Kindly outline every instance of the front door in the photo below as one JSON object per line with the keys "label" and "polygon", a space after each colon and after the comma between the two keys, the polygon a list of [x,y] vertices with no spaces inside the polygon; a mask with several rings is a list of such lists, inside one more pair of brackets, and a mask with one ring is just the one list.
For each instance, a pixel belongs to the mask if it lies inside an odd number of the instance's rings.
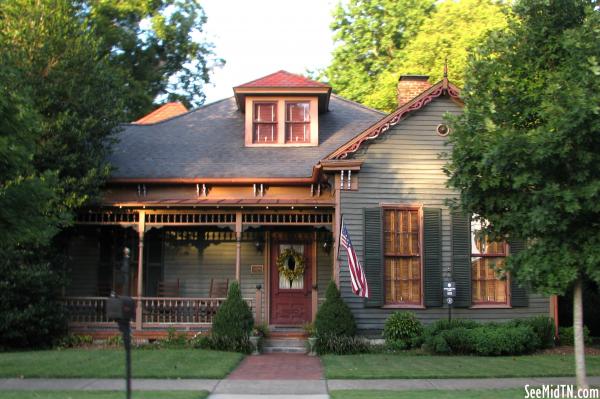
{"label": "front door", "polygon": [[[279,325],[301,325],[311,321],[311,294],[312,284],[311,273],[312,275],[311,243],[305,243],[279,242],[275,241],[271,247],[271,268],[270,277],[271,290],[270,306],[271,310],[270,317],[270,324]],[[298,254],[304,259],[304,271],[302,276],[298,276],[294,279],[290,280],[290,273],[286,274],[279,271],[278,260],[283,253],[291,254]],[[298,266],[292,256],[288,256],[287,260],[285,263],[285,268],[295,270]]]}

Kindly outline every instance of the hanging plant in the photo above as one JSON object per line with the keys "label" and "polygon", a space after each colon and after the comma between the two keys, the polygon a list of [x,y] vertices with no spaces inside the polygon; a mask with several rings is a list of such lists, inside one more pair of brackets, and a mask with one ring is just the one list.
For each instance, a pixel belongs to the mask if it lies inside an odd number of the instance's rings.
{"label": "hanging plant", "polygon": [[277,260],[277,264],[279,273],[283,275],[287,279],[292,282],[300,278],[304,275],[305,266],[304,257],[298,252],[292,248],[287,248],[280,254]]}

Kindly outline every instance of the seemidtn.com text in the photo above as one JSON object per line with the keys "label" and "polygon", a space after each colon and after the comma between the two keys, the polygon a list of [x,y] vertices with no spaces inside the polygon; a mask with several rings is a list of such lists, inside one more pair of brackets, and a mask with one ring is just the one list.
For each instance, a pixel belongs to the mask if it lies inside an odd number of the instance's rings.
{"label": "seemidtn.com text", "polygon": [[525,399],[600,399],[600,389],[596,388],[590,388],[586,389],[578,388],[574,385],[562,384],[554,384],[532,387],[528,384],[524,386],[525,392]]}

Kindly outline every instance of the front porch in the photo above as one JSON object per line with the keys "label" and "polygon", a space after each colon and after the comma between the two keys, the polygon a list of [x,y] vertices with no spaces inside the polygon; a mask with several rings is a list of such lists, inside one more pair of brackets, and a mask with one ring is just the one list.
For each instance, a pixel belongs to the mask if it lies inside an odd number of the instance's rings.
{"label": "front porch", "polygon": [[[71,282],[65,291],[65,304],[69,313],[70,328],[73,332],[89,334],[99,337],[116,334],[116,324],[105,319],[105,302],[111,291],[121,295],[129,291],[136,304],[136,318],[133,324],[135,335],[139,337],[162,336],[171,328],[190,334],[208,330],[219,307],[225,299],[228,284],[235,280],[239,281],[243,296],[251,308],[257,323],[298,326],[313,320],[327,284],[333,277],[332,225],[335,219],[333,209],[293,209],[265,210],[167,209],[107,209],[90,211],[79,215],[76,226],[71,232],[69,248],[70,263],[68,272]],[[281,282],[275,262],[280,252],[291,247],[297,249],[306,259],[304,277],[288,287]],[[129,264],[128,288],[124,284],[125,278],[120,273],[124,262]],[[124,254],[125,246],[130,250],[128,259]]]}

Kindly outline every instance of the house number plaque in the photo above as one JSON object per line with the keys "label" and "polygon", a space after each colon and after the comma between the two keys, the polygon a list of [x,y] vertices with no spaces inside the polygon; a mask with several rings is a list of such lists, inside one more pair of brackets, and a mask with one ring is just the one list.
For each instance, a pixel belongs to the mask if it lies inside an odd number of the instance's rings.
{"label": "house number plaque", "polygon": [[251,265],[250,267],[252,275],[253,274],[262,274],[264,269],[263,265]]}

